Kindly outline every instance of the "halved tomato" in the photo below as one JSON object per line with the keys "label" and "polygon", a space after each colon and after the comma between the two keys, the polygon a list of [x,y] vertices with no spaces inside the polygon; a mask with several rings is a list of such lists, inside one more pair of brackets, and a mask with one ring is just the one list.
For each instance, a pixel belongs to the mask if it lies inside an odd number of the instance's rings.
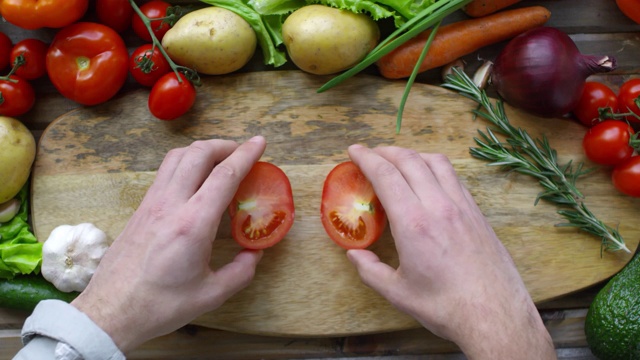
{"label": "halved tomato", "polygon": [[377,197],[371,184],[359,168],[352,161],[347,161],[336,166],[328,175],[324,184],[321,205],[321,220],[326,232],[333,241],[345,249],[363,249],[374,243],[381,235],[386,225],[386,213]]}
{"label": "halved tomato", "polygon": [[229,214],[231,218],[231,232],[233,237],[242,247],[255,250],[268,248],[281,241],[293,225],[295,213],[292,190],[289,180],[285,173],[277,166],[267,162],[257,162],[241,183],[229,207]]}

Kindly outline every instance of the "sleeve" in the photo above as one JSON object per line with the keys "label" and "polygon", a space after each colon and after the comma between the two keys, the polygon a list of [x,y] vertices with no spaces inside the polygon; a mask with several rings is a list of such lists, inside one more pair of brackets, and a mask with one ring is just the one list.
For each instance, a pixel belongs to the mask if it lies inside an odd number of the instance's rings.
{"label": "sleeve", "polygon": [[86,315],[68,303],[58,300],[47,300],[39,302],[30,317],[26,320],[22,330],[22,339],[24,346],[13,359],[16,360],[45,360],[49,359],[62,360],[124,360],[125,357],[115,344],[108,334],[99,327]]}

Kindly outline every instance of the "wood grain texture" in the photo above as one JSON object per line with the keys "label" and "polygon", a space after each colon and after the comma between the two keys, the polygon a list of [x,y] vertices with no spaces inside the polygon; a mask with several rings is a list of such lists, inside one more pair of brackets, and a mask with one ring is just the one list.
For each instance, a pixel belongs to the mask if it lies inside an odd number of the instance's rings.
{"label": "wood grain texture", "polygon": [[[336,336],[409,329],[419,325],[363,285],[342,251],[326,237],[319,220],[319,201],[323,179],[334,165],[347,159],[346,146],[356,142],[370,146],[397,145],[427,152],[445,153],[512,255],[535,302],[542,302],[587,287],[616,273],[631,257],[622,253],[600,253],[600,240],[570,228],[553,227],[562,220],[550,204],[533,202],[540,189],[536,181],[517,174],[507,174],[468,155],[477,129],[488,125],[484,120],[472,118],[473,103],[452,92],[428,85],[414,85],[405,113],[401,134],[394,134],[395,114],[405,83],[388,81],[373,76],[359,76],[321,95],[314,91],[327,79],[295,71],[248,73],[208,79],[199,91],[195,108],[186,117],[172,123],[152,119],[146,108],[147,90],[138,90],[99,106],[75,110],[57,119],[42,135],[33,175],[32,212],[36,235],[43,241],[55,226],[89,221],[106,231],[111,238],[116,237],[141,200],[167,150],[201,139],[220,138],[243,141],[259,133],[269,141],[263,159],[279,165],[291,179],[296,205],[296,223],[283,242],[266,252],[252,284],[216,311],[199,317],[193,324],[245,333],[292,336]],[[635,226],[640,200],[619,195],[612,187],[607,170],[596,171],[579,183],[590,209],[607,224],[618,226],[632,252],[637,248],[640,230]],[[584,160],[580,144],[584,128],[575,122],[559,119],[541,119],[508,108],[511,121],[536,136],[548,135],[562,162]],[[226,217],[214,242],[214,267],[226,262],[240,249],[231,239]],[[384,261],[397,265],[397,255],[389,231],[372,248]]]}

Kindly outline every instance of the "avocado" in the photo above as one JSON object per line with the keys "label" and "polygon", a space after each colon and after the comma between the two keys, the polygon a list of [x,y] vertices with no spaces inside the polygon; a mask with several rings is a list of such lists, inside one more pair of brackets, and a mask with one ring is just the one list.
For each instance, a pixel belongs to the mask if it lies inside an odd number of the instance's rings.
{"label": "avocado", "polygon": [[632,260],[599,291],[589,308],[585,323],[585,332],[588,345],[594,355],[603,360],[632,359],[640,359],[640,253],[637,253]]}

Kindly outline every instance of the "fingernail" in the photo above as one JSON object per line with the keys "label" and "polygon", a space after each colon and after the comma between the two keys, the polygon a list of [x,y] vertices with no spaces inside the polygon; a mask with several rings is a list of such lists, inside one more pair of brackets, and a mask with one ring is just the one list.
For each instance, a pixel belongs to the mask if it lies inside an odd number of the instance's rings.
{"label": "fingernail", "polygon": [[248,142],[261,142],[263,138],[262,136],[258,135],[256,136],[255,136],[249,139]]}
{"label": "fingernail", "polygon": [[355,149],[360,149],[364,147],[363,145],[359,144],[354,144],[350,146],[350,148]]}

